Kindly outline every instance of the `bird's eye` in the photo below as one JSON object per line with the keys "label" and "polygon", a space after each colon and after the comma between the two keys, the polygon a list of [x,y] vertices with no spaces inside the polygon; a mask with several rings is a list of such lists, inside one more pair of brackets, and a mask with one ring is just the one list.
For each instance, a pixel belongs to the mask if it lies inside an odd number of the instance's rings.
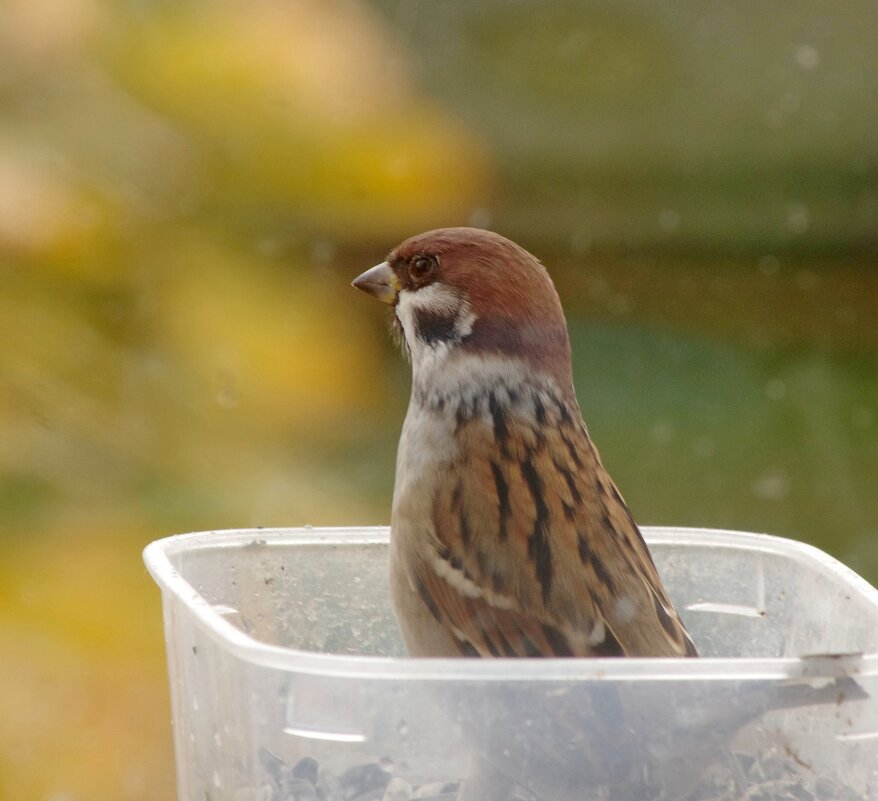
{"label": "bird's eye", "polygon": [[431,255],[420,255],[413,258],[410,263],[409,270],[411,277],[415,280],[422,280],[434,270],[438,265],[437,259]]}

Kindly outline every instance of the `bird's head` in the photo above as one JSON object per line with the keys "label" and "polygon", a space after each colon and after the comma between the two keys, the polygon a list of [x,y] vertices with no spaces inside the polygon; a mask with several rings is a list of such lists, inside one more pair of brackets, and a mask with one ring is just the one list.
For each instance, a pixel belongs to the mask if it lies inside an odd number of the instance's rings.
{"label": "bird's head", "polygon": [[551,376],[565,390],[570,384],[570,349],[566,324],[558,295],[546,270],[535,257],[511,241],[495,233],[474,228],[446,228],[415,235],[392,250],[385,261],[354,279],[353,286],[394,307],[396,323],[417,372],[421,366],[456,355],[519,360],[532,370]]}

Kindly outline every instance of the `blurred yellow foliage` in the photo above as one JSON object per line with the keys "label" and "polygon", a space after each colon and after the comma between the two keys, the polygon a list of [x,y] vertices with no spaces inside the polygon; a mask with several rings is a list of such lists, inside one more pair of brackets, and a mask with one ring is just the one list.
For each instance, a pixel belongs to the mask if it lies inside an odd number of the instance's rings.
{"label": "blurred yellow foliage", "polygon": [[379,522],[386,517],[362,491],[340,492],[330,453],[349,442],[362,412],[385,402],[377,379],[383,343],[373,309],[351,290],[348,281],[402,235],[466,216],[486,193],[487,159],[477,138],[413,87],[406,55],[378,16],[359,3],[335,0],[288,3],[279,0],[122,4],[105,0],[8,0],[0,18],[0,501],[0,798],[170,801],[174,792],[159,599],[140,562],[146,541],[181,530],[265,524]]}
{"label": "blurred yellow foliage", "polygon": [[302,430],[310,426],[327,426],[350,410],[352,396],[365,405],[374,402],[376,387],[369,377],[378,371],[378,342],[371,338],[359,318],[339,315],[342,292],[348,284],[302,266],[277,274],[255,260],[242,258],[205,240],[190,247],[180,247],[161,265],[165,275],[160,295],[161,335],[165,352],[181,360],[181,368],[199,381],[199,394],[215,400],[219,407],[239,408],[254,424],[276,434],[285,429]]}
{"label": "blurred yellow foliage", "polygon": [[101,0],[4,0],[0,28],[0,50],[5,56],[0,56],[0,61],[6,69],[4,73],[9,81],[21,75],[36,71],[55,71],[65,61],[80,55],[83,49],[91,40],[101,19],[98,5]]}
{"label": "blurred yellow foliage", "polygon": [[409,82],[406,58],[375,15],[359,4],[313,0],[288,4],[264,0],[250,4],[236,2],[181,6],[145,28],[138,24],[112,48],[111,60],[134,94],[190,130],[217,191],[248,195],[293,205],[299,217],[338,236],[383,240],[457,214],[485,191],[484,155],[473,136],[444,111],[418,96]]}
{"label": "blurred yellow foliage", "polygon": [[0,256],[27,261],[52,270],[83,275],[91,279],[103,278],[108,270],[106,252],[109,246],[105,204],[102,199],[36,164],[24,147],[14,147],[11,143],[0,140]]}
{"label": "blurred yellow foliage", "polygon": [[[167,717],[167,692],[160,644],[160,618],[155,597],[137,560],[138,552],[125,525],[98,533],[74,524],[21,544],[0,562],[0,638],[4,642],[0,677],[0,798],[172,799],[173,774]],[[110,521],[95,520],[94,529]]]}
{"label": "blurred yellow foliage", "polygon": [[[397,110],[406,103],[416,101],[399,45],[369,9],[354,3],[303,0],[293,3],[258,0],[251,2],[182,3],[145,26],[139,23],[125,32],[120,72],[131,77],[150,99],[214,130],[254,127],[268,116],[314,126],[333,126]],[[226,120],[222,115],[232,111],[238,112]]]}

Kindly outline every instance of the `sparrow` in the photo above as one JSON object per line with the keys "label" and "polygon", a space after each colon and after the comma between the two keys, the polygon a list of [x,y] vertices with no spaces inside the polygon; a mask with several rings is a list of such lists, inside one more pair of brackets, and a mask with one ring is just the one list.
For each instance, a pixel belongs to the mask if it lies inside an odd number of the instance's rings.
{"label": "sparrow", "polygon": [[632,514],[604,466],[582,418],[572,379],[570,343],[561,301],[544,266],[524,248],[493,232],[471,228],[442,228],[411,237],[390,252],[386,260],[357,277],[351,285],[394,307],[394,325],[412,364],[411,396],[398,448],[391,520],[390,578],[393,603],[409,654],[422,657],[697,657],[697,650],[670,600]]}
{"label": "sparrow", "polygon": [[[407,650],[416,657],[697,657],[697,649],[670,600],[634,518],[602,462],[581,415],[572,380],[570,341],[560,299],[546,270],[532,254],[497,233],[471,228],[444,228],[411,237],[389,253],[386,260],[355,278],[353,286],[392,306],[394,327],[412,366],[411,396],[398,448],[391,521],[390,579],[393,602]],[[771,710],[830,708],[869,697],[851,678],[843,675],[823,685],[726,682],[707,691],[701,682],[683,682],[658,693],[651,682],[590,682],[561,686],[551,693],[543,687],[474,686],[475,699],[459,688],[442,703],[469,734],[475,756],[474,769],[462,784],[458,801],[497,801],[511,797],[513,784],[550,801],[580,801],[584,798],[687,798],[718,769],[740,792],[760,786],[747,778],[729,747],[737,733]],[[484,715],[486,694],[492,714]]]}

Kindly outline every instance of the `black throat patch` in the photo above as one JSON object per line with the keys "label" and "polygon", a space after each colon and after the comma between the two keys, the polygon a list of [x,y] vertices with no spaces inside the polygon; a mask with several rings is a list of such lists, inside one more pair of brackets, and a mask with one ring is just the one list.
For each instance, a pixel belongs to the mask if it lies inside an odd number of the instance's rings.
{"label": "black throat patch", "polygon": [[442,343],[461,340],[460,333],[457,327],[457,314],[446,315],[423,309],[417,309],[414,314],[415,330],[416,336],[427,345],[433,346]]}

